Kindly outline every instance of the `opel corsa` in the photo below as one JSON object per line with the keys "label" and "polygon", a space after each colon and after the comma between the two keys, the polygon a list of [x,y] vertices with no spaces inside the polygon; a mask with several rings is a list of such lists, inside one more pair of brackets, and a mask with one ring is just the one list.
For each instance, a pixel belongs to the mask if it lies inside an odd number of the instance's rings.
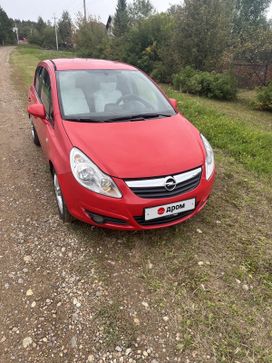
{"label": "opel corsa", "polygon": [[215,167],[213,151],[208,141],[197,129],[178,112],[175,99],[168,99],[155,83],[141,71],[129,65],[111,61],[88,59],[56,59],[41,62],[37,67],[33,83],[30,88],[28,98],[28,113],[31,121],[33,142],[37,145],[41,145],[52,174],[55,194],[59,213],[63,221],[68,222],[75,218],[96,226],[127,230],[140,230],[160,228],[178,224],[199,213],[207,203],[215,178]]}

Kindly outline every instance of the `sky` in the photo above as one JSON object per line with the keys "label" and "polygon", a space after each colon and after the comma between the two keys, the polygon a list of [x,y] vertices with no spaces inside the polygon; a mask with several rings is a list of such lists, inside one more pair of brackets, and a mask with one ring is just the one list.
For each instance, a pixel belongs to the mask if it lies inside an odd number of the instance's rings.
{"label": "sky", "polygon": [[[73,19],[80,10],[82,13],[83,5],[83,0],[0,0],[0,6],[5,10],[9,17],[14,18],[28,20],[36,20],[40,14],[44,20],[53,20],[54,14],[58,19],[64,10],[68,10],[71,15],[72,15]],[[88,15],[93,15],[100,18],[102,22],[106,22],[109,15],[113,15],[115,11],[117,0],[86,0],[87,10]],[[181,0],[150,0],[158,11],[165,11],[171,5],[177,4],[181,2]],[[268,17],[272,19],[272,4],[268,13]]]}
{"label": "sky", "polygon": [[[37,20],[37,18],[40,14],[45,20],[53,20],[54,14],[59,18],[64,10],[68,10],[74,18],[79,11],[83,12],[83,0],[0,0],[0,6],[5,10],[9,17],[27,20]],[[117,0],[86,0],[87,11],[88,15],[93,15],[100,18],[102,22],[106,22],[109,15],[113,15],[115,11]],[[182,0],[150,0],[158,11],[164,11],[171,5],[180,3]]]}

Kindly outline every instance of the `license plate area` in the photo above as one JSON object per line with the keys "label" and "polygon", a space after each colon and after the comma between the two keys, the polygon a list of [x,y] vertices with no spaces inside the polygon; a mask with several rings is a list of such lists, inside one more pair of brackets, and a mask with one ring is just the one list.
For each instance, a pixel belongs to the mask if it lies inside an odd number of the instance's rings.
{"label": "license plate area", "polygon": [[196,199],[194,198],[177,202],[173,203],[145,209],[145,219],[146,221],[158,219],[163,217],[176,215],[181,213],[194,210],[196,206]]}

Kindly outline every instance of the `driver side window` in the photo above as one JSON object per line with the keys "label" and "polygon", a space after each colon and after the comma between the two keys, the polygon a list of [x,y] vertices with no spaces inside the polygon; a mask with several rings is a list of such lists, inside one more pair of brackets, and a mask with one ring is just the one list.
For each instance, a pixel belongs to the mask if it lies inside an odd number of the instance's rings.
{"label": "driver side window", "polygon": [[35,78],[34,83],[35,89],[39,97],[40,97],[41,85],[42,74],[43,68],[39,66],[40,67],[37,67],[35,74]]}
{"label": "driver side window", "polygon": [[43,104],[45,108],[48,120],[51,121],[53,120],[53,108],[52,103],[51,86],[50,77],[48,71],[44,68],[43,68],[41,80],[40,93],[40,97]]}

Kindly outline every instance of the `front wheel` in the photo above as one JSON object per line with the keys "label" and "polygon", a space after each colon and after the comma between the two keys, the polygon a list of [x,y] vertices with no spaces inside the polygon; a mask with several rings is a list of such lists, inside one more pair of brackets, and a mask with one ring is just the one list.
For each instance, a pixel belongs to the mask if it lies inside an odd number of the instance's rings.
{"label": "front wheel", "polygon": [[33,124],[31,124],[31,133],[33,142],[36,146],[40,146],[40,143],[37,133]]}
{"label": "front wheel", "polygon": [[59,212],[60,217],[64,223],[69,223],[73,221],[73,218],[69,212],[64,201],[61,190],[56,172],[53,169],[53,183],[56,200]]}

